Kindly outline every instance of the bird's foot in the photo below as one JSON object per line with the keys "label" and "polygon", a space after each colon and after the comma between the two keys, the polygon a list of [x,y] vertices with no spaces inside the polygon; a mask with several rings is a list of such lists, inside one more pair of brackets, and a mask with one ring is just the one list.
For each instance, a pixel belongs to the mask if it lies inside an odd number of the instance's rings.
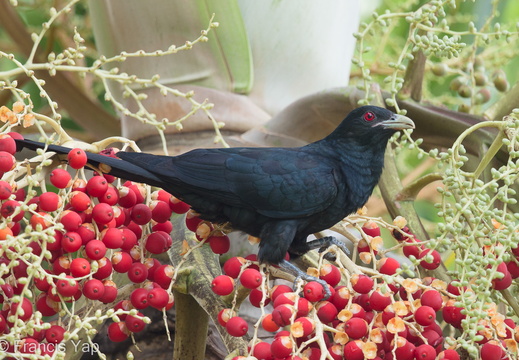
{"label": "bird's foot", "polygon": [[[339,240],[333,236],[326,236],[321,238],[310,241],[306,244],[311,250],[318,249],[319,253],[321,253],[326,250],[332,245],[335,245],[345,253],[345,254],[350,255],[350,251],[343,242]],[[325,255],[325,259],[332,261],[336,261],[336,254],[328,253]]]}
{"label": "bird's foot", "polygon": [[327,283],[323,280],[313,276],[307,274],[296,266],[286,260],[282,260],[278,265],[279,267],[295,277],[294,284],[294,288],[296,287],[296,283],[301,279],[308,282],[314,281],[322,285],[325,294],[323,300],[327,300],[331,296],[331,292],[329,288]]}

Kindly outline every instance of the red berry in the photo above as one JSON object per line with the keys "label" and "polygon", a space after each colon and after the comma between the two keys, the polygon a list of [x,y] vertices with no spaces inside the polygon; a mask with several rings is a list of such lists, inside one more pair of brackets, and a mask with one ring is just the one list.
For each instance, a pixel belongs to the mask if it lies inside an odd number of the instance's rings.
{"label": "red berry", "polygon": [[145,204],[137,204],[132,208],[131,213],[131,218],[136,224],[140,225],[144,225],[148,223],[151,219],[152,215],[152,213],[149,207]]}
{"label": "red berry", "polygon": [[92,217],[95,222],[102,225],[107,224],[111,221],[112,221],[114,217],[114,213],[113,208],[109,204],[103,203],[98,203],[100,204],[95,205],[92,211]]}
{"label": "red berry", "polygon": [[161,254],[167,251],[171,245],[169,241],[171,239],[167,233],[160,231],[156,231],[148,235],[146,239],[145,246],[146,250],[153,254]]}
{"label": "red berry", "polygon": [[142,318],[143,314],[139,312],[138,314],[140,317],[129,315],[125,318],[125,322],[127,329],[133,333],[139,332],[143,330],[146,324],[145,323]]}
{"label": "red berry", "polygon": [[395,348],[394,352],[396,356],[396,359],[401,360],[414,360],[415,346],[410,342],[403,337],[399,336],[394,339],[393,341],[397,343],[391,345],[393,346],[397,345],[396,346],[396,350]]}
{"label": "red berry", "polygon": [[81,277],[85,276],[89,274],[91,270],[91,266],[89,261],[83,258],[74,258],[70,264],[70,271],[72,276],[75,277]]}
{"label": "red berry", "polygon": [[436,358],[436,351],[434,347],[428,344],[423,344],[417,347],[416,347],[414,352],[414,356],[416,360],[435,360]]}
{"label": "red berry", "polygon": [[288,357],[292,352],[293,345],[294,345],[290,336],[277,336],[273,341],[271,345],[271,352],[274,357],[283,359],[284,358]]}
{"label": "red berry", "polygon": [[459,355],[455,350],[451,349],[448,349],[443,351],[438,354],[438,360],[460,360],[460,356]]}
{"label": "red berry", "polygon": [[341,275],[340,271],[335,265],[331,264],[324,264],[320,269],[320,275],[319,277],[331,286],[334,287],[339,283],[341,279]]}
{"label": "red berry", "polygon": [[221,236],[211,236],[206,240],[209,244],[212,251],[216,254],[220,255],[224,254],[228,252],[230,248],[230,240],[228,236],[227,235],[223,235]]}
{"label": "red berry", "polygon": [[284,304],[282,305],[276,306],[272,312],[272,319],[278,326],[283,327],[288,325],[292,316],[295,311],[294,307],[292,305]]}
{"label": "red berry", "polygon": [[403,252],[406,257],[414,256],[415,258],[419,258],[420,254],[425,248],[423,245],[406,245],[409,244],[417,244],[419,241],[416,239],[406,239],[405,242],[406,246],[403,247]]}
{"label": "red berry", "polygon": [[135,283],[140,283],[144,282],[147,278],[148,274],[148,268],[143,264],[139,262],[132,263],[127,273],[129,280]]}
{"label": "red berry", "polygon": [[[12,216],[12,221],[17,222],[21,220],[24,216],[24,211],[20,209],[20,204],[18,201],[14,200],[8,200],[4,202],[0,208],[0,215],[5,218]],[[17,215],[14,215],[16,211]]]}
{"label": "red berry", "polygon": [[106,247],[110,249],[114,249],[121,248],[124,242],[122,230],[117,228],[110,228],[103,230],[101,234],[101,240],[105,245]]}
{"label": "red berry", "polygon": [[56,289],[59,294],[65,297],[70,297],[74,296],[79,289],[79,285],[76,280],[73,279],[73,277],[67,275],[65,279],[58,279],[56,282]]}
{"label": "red berry", "polygon": [[111,262],[108,258],[104,257],[102,259],[96,260],[98,265],[98,269],[96,273],[93,274],[93,277],[97,279],[102,280],[106,278],[112,274],[113,267]]}
{"label": "red berry", "polygon": [[427,326],[435,322],[436,318],[436,314],[435,310],[431,307],[430,306],[422,305],[415,310],[414,315],[415,320],[418,324],[423,326]]}
{"label": "red berry", "polygon": [[293,336],[297,338],[306,337],[312,334],[315,328],[315,323],[313,319],[306,317],[298,317],[290,327],[290,331]]}
{"label": "red berry", "polygon": [[122,229],[123,239],[123,245],[122,243],[121,249],[125,250],[129,250],[131,249],[137,244],[138,240],[136,235],[133,231],[128,228],[124,228]]}
{"label": "red berry", "polygon": [[178,214],[183,214],[189,211],[190,207],[189,205],[173,196],[171,196],[169,201],[169,205],[172,211]]}
{"label": "red berry", "polygon": [[269,313],[265,315],[265,316],[262,320],[262,326],[265,331],[271,332],[275,332],[281,327],[273,321],[273,315],[270,313]]}
{"label": "red berry", "polygon": [[202,221],[198,216],[193,210],[191,210],[187,212],[185,219],[186,227],[190,230],[194,232],[196,232],[196,230],[198,226]]}
{"label": "red berry", "polygon": [[159,223],[162,223],[169,220],[171,216],[172,212],[172,211],[169,206],[169,204],[163,201],[159,200],[155,200],[150,203],[151,214],[153,220]]}
{"label": "red berry", "polygon": [[218,323],[223,327],[225,327],[229,319],[235,316],[236,315],[235,312],[230,309],[223,309],[221,310],[220,310],[217,316]]}
{"label": "red berry", "polygon": [[52,270],[54,274],[58,275],[62,273],[69,274],[70,272],[70,261],[67,257],[61,256],[60,255],[53,263],[53,268]]}
{"label": "red berry", "polygon": [[85,245],[96,238],[96,232],[94,227],[95,226],[90,223],[84,223],[75,231],[79,234],[82,239],[82,244]]}
{"label": "red berry", "polygon": [[365,234],[372,237],[376,237],[381,235],[381,233],[380,228],[376,222],[372,221],[368,221],[363,225],[362,229]]}
{"label": "red berry", "polygon": [[25,298],[21,298],[20,302],[11,304],[11,307],[8,313],[8,316],[18,314],[17,318],[25,322],[31,318],[33,314],[33,307],[32,303],[29,299]]}
{"label": "red berry", "polygon": [[344,330],[348,336],[352,339],[359,339],[367,335],[368,331],[368,326],[367,322],[363,319],[355,317],[352,317],[352,318],[345,322],[344,329]]}
{"label": "red berry", "polygon": [[383,311],[387,306],[391,304],[391,297],[389,292],[384,294],[379,290],[374,290],[369,297],[369,304],[372,310],[381,311]]}
{"label": "red berry", "polygon": [[119,322],[117,323],[113,323],[109,325],[108,330],[108,337],[111,341],[116,342],[121,342],[127,339],[128,338],[130,333],[126,326],[124,322]]}
{"label": "red berry", "polygon": [[159,284],[162,288],[168,288],[171,282],[174,273],[174,269],[173,266],[169,265],[160,265],[155,271],[153,281],[154,281]]}
{"label": "red berry", "polygon": [[311,281],[304,285],[303,292],[305,298],[311,302],[315,302],[319,301],[324,298],[325,294],[325,290],[321,284],[315,281]]}
{"label": "red berry", "polygon": [[107,249],[106,245],[101,241],[99,240],[90,240],[85,246],[85,253],[89,258],[93,260],[97,260],[101,259],[105,256]]}
{"label": "red berry", "polygon": [[480,354],[481,358],[481,360],[501,360],[504,356],[504,352],[502,348],[494,341],[489,341],[481,346]]}
{"label": "red berry", "polygon": [[242,318],[238,316],[234,316],[228,320],[225,326],[228,333],[232,336],[237,337],[241,337],[245,335],[247,333],[248,329],[248,325],[246,321]]}
{"label": "red berry", "polygon": [[82,290],[84,295],[89,299],[94,300],[98,300],[104,295],[105,289],[103,284],[101,280],[95,279],[90,279],[85,282]]}
{"label": "red berry", "polygon": [[4,151],[13,155],[16,153],[16,143],[14,139],[8,134],[0,134],[0,151]]}
{"label": "red berry", "polygon": [[336,317],[338,313],[337,309],[331,302],[327,301],[320,301],[315,307],[317,311],[318,318],[319,318],[321,322],[327,324],[332,322]]}
{"label": "red berry", "polygon": [[94,176],[87,181],[86,188],[86,192],[89,196],[94,197],[100,197],[104,195],[108,188],[108,181],[102,176],[96,175],[98,176]]}
{"label": "red berry", "polygon": [[45,331],[45,339],[46,339],[48,343],[53,343],[55,344],[60,343],[63,341],[65,330],[62,326],[56,325],[52,325],[50,328]]}
{"label": "red berry", "polygon": [[69,210],[64,210],[66,211],[63,211],[60,217],[60,221],[63,225],[66,231],[77,231],[79,227],[82,223],[83,222],[80,215],[77,212]]}
{"label": "red berry", "polygon": [[113,281],[109,280],[104,280],[103,283],[104,288],[104,292],[103,294],[98,300],[105,304],[110,303],[112,303],[117,298],[118,292],[117,286]]}
{"label": "red berry", "polygon": [[131,256],[127,252],[123,252],[117,251],[119,252],[114,252],[111,258],[112,265],[115,271],[119,272],[120,273],[125,273],[129,271],[133,263],[133,260]]}
{"label": "red berry", "polygon": [[223,266],[223,270],[225,274],[230,276],[235,279],[238,277],[241,271],[241,267],[242,267],[246,260],[242,257],[232,257],[225,262]]}
{"label": "red berry", "polygon": [[124,186],[119,189],[119,191],[118,204],[123,207],[126,208],[132,208],[137,202],[137,197],[133,189],[132,189],[128,187]]}
{"label": "red berry", "polygon": [[50,174],[50,181],[56,188],[63,189],[68,187],[72,185],[72,181],[71,176],[68,171],[64,170],[65,169],[55,168]]}
{"label": "red berry", "polygon": [[383,274],[390,275],[394,275],[399,267],[400,267],[400,265],[396,259],[386,257],[381,259],[380,259],[377,264],[378,270]]}
{"label": "red berry", "polygon": [[451,305],[451,304],[450,300],[442,309],[442,314],[444,321],[448,323],[457,328],[461,328],[461,321],[467,316],[461,313],[463,309],[464,308],[462,308]]}
{"label": "red berry", "polygon": [[162,223],[156,223],[156,224],[152,226],[152,231],[162,231],[168,234],[170,234],[173,230],[173,224],[170,222],[172,221],[166,221]]}
{"label": "red berry", "polygon": [[0,172],[4,173],[9,171],[13,169],[15,165],[16,161],[14,156],[11,154],[5,151],[0,151]]}
{"label": "red berry", "polygon": [[[418,259],[422,259],[424,260],[420,261],[420,266],[421,266],[425,269],[429,270],[433,270],[439,267],[441,263],[441,256],[437,250],[423,249],[420,253],[418,257]],[[432,256],[432,260],[429,263],[428,258]]]}
{"label": "red berry", "polygon": [[147,290],[143,288],[138,288],[134,290],[133,290],[130,296],[130,299],[133,306],[137,309],[143,309],[149,306],[148,297],[148,290]]}
{"label": "red berry", "polygon": [[90,197],[85,193],[80,191],[74,191],[70,194],[70,198],[69,202],[73,209],[77,211],[84,211],[91,207]]}
{"label": "red berry", "polygon": [[103,195],[98,197],[99,202],[106,203],[112,206],[116,205],[118,202],[119,197],[117,189],[112,185],[109,185],[107,189]]}
{"label": "red berry", "polygon": [[355,340],[347,343],[344,347],[344,355],[345,359],[352,360],[364,360],[364,355],[362,351],[363,342],[359,340]]}
{"label": "red berry", "polygon": [[60,305],[52,300],[51,298],[44,293],[40,293],[37,298],[36,301],[35,306],[36,304],[36,309],[41,312],[43,316],[52,316],[56,314],[59,310],[60,309]]}
{"label": "red berry", "polygon": [[441,295],[437,290],[431,289],[426,291],[421,295],[420,301],[421,300],[422,305],[430,306],[432,308],[436,311],[438,311],[442,308],[443,300]]}
{"label": "red berry", "polygon": [[512,277],[507,268],[506,263],[503,262],[498,265],[497,269],[497,273],[502,273],[498,275],[500,275],[500,278],[496,277],[492,280],[492,287],[496,290],[502,290],[508,288],[512,283]]}
{"label": "red berry", "polygon": [[150,305],[155,308],[160,310],[167,306],[170,300],[170,297],[167,291],[159,287],[155,287],[157,288],[154,288],[148,292],[148,299],[149,305]]}
{"label": "red berry", "polygon": [[366,275],[362,274],[353,274],[351,277],[351,282],[353,289],[357,292],[361,294],[368,294],[373,288],[374,284],[374,280],[370,277]]}
{"label": "red berry", "polygon": [[[264,292],[258,289],[252,289],[249,295],[249,300],[251,304],[252,305],[256,307],[261,307],[261,302],[263,299]],[[264,300],[264,306],[268,305],[270,303],[270,299],[266,293],[266,296]]]}
{"label": "red berry", "polygon": [[44,211],[49,212],[56,211],[62,204],[61,199],[59,195],[53,192],[43,192],[39,197],[39,208]]}
{"label": "red berry", "polygon": [[253,289],[259,287],[257,286],[261,285],[262,280],[262,276],[260,272],[259,271],[255,269],[250,268],[245,270],[244,270],[240,276],[240,281],[243,286],[249,289]]}
{"label": "red berry", "polygon": [[234,289],[234,280],[230,276],[224,275],[219,275],[212,280],[211,287],[213,292],[218,295],[223,296],[229,295]]}
{"label": "red berry", "polygon": [[0,200],[5,200],[9,198],[11,196],[12,192],[12,188],[10,184],[8,182],[4,181],[0,181]]}
{"label": "red berry", "polygon": [[262,341],[260,342],[255,344],[253,350],[252,349],[252,354],[256,359],[261,360],[268,360],[273,358],[272,356],[271,349],[270,351],[271,346],[269,343]]}
{"label": "red berry", "polygon": [[80,235],[76,232],[68,231],[70,232],[65,233],[62,238],[61,241],[61,245],[64,252],[71,253],[78,251],[82,245],[82,239]]}
{"label": "red berry", "polygon": [[83,150],[79,148],[75,148],[70,150],[67,156],[67,159],[70,166],[75,169],[79,169],[85,166],[87,162],[87,156],[84,150]]}

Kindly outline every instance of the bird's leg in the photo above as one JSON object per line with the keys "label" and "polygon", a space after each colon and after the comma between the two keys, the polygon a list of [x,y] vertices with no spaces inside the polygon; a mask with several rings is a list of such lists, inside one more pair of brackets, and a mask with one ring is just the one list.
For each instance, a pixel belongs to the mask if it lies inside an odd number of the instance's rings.
{"label": "bird's leg", "polygon": [[331,291],[330,291],[327,283],[323,280],[313,276],[307,274],[296,266],[284,259],[277,265],[282,269],[288,273],[296,277],[294,281],[294,288],[296,287],[296,283],[301,279],[308,282],[313,281],[317,282],[322,285],[325,293],[323,300],[327,300],[331,295]]}
{"label": "bird's leg", "polygon": [[[345,254],[350,255],[350,251],[343,242],[339,240],[333,236],[326,236],[324,237],[309,241],[304,244],[308,250],[306,251],[318,249],[319,253],[320,253],[328,249],[331,245],[335,245],[345,253]],[[330,253],[325,255],[326,259],[330,261],[335,261],[335,255]]]}

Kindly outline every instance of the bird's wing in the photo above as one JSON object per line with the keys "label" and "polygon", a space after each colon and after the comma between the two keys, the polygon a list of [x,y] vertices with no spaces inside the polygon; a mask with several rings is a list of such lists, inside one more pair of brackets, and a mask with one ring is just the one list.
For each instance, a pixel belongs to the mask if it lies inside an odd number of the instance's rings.
{"label": "bird's wing", "polygon": [[174,194],[180,194],[184,201],[189,202],[190,193],[198,199],[202,196],[209,201],[215,201],[232,206],[253,209],[263,215],[278,218],[289,218],[309,216],[325,209],[334,201],[337,194],[337,180],[332,167],[323,162],[323,158],[294,149],[264,148],[231,148],[229,149],[199,149],[174,157],[160,156],[138,153],[127,153],[119,152],[117,156],[154,174],[168,185],[168,191]]}

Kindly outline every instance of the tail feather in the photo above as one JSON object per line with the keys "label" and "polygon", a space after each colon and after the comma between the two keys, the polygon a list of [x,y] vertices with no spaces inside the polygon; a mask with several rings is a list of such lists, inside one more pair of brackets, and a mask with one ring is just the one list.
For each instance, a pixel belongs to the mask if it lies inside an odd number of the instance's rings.
{"label": "tail feather", "polygon": [[[152,186],[163,187],[164,185],[163,181],[155,175],[148,171],[121,159],[98,154],[86,152],[88,160],[87,165],[88,166],[95,170],[104,169],[105,173],[128,180],[147,184]],[[17,147],[17,151],[20,151],[24,148],[34,150],[46,148],[49,151],[55,152],[59,154],[68,154],[71,149],[69,148],[57,145],[47,145],[43,143],[25,139],[21,140],[16,140]],[[102,164],[107,165],[109,166],[103,166]]]}

